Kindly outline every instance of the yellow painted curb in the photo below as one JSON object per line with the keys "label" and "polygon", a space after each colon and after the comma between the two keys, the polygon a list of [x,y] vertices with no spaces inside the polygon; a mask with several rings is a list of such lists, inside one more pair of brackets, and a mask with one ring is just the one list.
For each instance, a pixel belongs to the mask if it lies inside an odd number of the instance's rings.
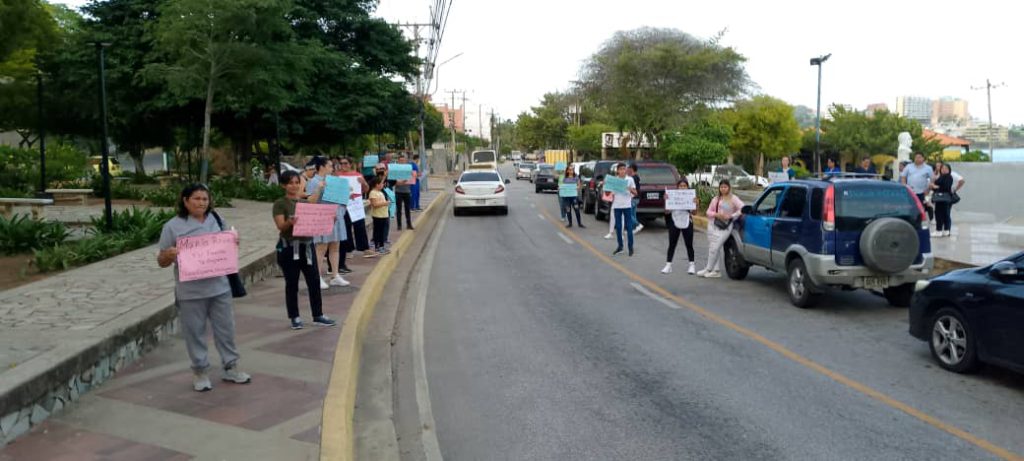
{"label": "yellow painted curb", "polygon": [[[320,452],[320,461],[350,461],[355,459],[355,452],[353,420],[362,346],[366,328],[374,314],[375,308],[391,275],[415,238],[415,233],[408,232],[403,234],[392,248],[391,254],[382,257],[361,287],[349,310],[337,345],[329,384],[323,406]],[[447,193],[442,191],[420,216],[420,220],[430,219],[445,200]]]}

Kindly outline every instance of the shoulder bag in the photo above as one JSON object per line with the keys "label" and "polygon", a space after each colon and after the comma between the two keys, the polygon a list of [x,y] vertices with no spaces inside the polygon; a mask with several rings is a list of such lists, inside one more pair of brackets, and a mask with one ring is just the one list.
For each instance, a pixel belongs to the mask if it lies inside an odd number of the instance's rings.
{"label": "shoulder bag", "polygon": [[723,219],[717,216],[720,210],[720,203],[721,199],[718,196],[716,204],[716,210],[715,212],[716,216],[714,220],[714,226],[720,230],[724,230],[728,229],[731,224],[732,220],[730,219]]}
{"label": "shoulder bag", "polygon": [[[238,273],[233,273],[226,276],[230,284],[232,296],[234,298],[240,298],[246,296],[247,292],[243,281]],[[222,219],[214,210],[212,213],[216,220],[221,231],[225,231]]]}

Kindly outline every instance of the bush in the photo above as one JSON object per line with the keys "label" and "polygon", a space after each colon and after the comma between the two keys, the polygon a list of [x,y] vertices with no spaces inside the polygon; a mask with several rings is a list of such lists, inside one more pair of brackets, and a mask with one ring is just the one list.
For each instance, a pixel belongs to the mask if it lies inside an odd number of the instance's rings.
{"label": "bush", "polygon": [[700,186],[700,185],[696,187],[698,199],[700,204],[699,210],[702,214],[707,208],[713,199],[717,194],[717,187],[709,186]]}
{"label": "bush", "polygon": [[124,211],[113,213],[111,230],[106,230],[103,217],[92,217],[93,228],[87,238],[72,242],[62,243],[58,242],[38,247],[35,252],[35,264],[40,273],[66,269],[95,262],[144,247],[154,242],[159,238],[164,224],[174,216],[174,212],[165,210],[159,211],[143,208],[133,207]]}
{"label": "bush", "polygon": [[27,215],[15,215],[11,218],[0,217],[0,253],[8,255],[42,248],[62,243],[69,237],[70,233],[66,226],[61,222],[30,219]]}
{"label": "bush", "polygon": [[284,196],[284,189],[275,185],[268,185],[261,181],[245,180],[231,176],[233,177],[216,178],[211,181],[210,187],[215,197],[235,198],[267,202],[272,202]]}
{"label": "bush", "polygon": [[[40,174],[38,149],[24,149],[5,146],[0,146],[0,188],[30,192],[38,189]],[[48,184],[69,181],[81,178],[87,174],[88,168],[86,154],[69,145],[58,143],[53,143],[47,147],[46,163]]]}
{"label": "bush", "polygon": [[92,217],[91,222],[93,228],[90,232],[95,235],[106,234],[140,234],[144,240],[150,241],[159,238],[163,225],[175,215],[175,211],[165,210],[154,211],[154,209],[133,207],[122,211],[112,213],[112,226],[110,230],[106,229],[104,216]]}
{"label": "bush", "polygon": [[[144,200],[148,201],[154,206],[176,208],[179,197],[183,186],[170,186],[162,188],[156,189],[144,193],[142,197]],[[215,208],[227,208],[232,206],[230,198],[218,193],[215,191],[211,191]]]}

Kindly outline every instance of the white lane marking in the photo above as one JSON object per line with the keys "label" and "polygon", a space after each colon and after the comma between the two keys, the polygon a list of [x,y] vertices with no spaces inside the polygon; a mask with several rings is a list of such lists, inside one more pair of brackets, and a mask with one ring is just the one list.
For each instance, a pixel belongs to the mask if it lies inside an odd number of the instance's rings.
{"label": "white lane marking", "polygon": [[[422,429],[421,439],[426,461],[443,461],[436,432],[436,423],[433,416],[425,363],[424,330],[424,318],[430,274],[432,270],[435,256],[442,232],[435,232],[422,264],[429,270],[419,272],[416,306],[413,312],[413,356],[415,372],[415,392],[419,415],[419,419]],[[449,215],[444,214],[438,225],[438,231],[443,230]]]}
{"label": "white lane marking", "polygon": [[570,245],[574,243],[571,239],[561,232],[556,232],[559,237],[568,244],[570,244]]}
{"label": "white lane marking", "polygon": [[538,214],[538,216],[541,220],[545,220],[546,219],[543,214]]}
{"label": "white lane marking", "polygon": [[630,284],[634,289],[656,301],[670,308],[675,309],[681,309],[681,306],[671,301],[652,292],[642,285],[635,282]]}
{"label": "white lane marking", "polygon": [[535,203],[530,203],[531,208],[536,208],[536,207]]}

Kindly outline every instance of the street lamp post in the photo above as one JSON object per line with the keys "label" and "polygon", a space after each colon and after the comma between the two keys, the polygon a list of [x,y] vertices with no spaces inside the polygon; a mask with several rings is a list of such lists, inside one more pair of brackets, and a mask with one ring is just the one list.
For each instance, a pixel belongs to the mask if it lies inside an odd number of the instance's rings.
{"label": "street lamp post", "polygon": [[38,125],[40,148],[40,180],[39,189],[37,195],[38,198],[50,198],[46,191],[46,174],[45,159],[46,155],[45,132],[44,103],[44,90],[43,75],[41,71],[37,71],[36,76],[37,84]]}
{"label": "street lamp post", "polygon": [[820,126],[821,92],[822,68],[822,64],[830,58],[831,53],[825,55],[810,59],[810,65],[818,67],[817,107],[816,114],[816,132],[814,158],[815,169],[818,174],[821,175],[820,150]]}
{"label": "street lamp post", "polygon": [[102,131],[101,146],[101,161],[100,170],[102,178],[104,201],[104,214],[106,227],[109,232],[112,228],[112,216],[109,159],[107,112],[105,84],[105,66],[104,62],[105,56],[105,48],[110,46],[110,43],[100,42],[94,42],[97,52],[99,79],[99,105]]}

